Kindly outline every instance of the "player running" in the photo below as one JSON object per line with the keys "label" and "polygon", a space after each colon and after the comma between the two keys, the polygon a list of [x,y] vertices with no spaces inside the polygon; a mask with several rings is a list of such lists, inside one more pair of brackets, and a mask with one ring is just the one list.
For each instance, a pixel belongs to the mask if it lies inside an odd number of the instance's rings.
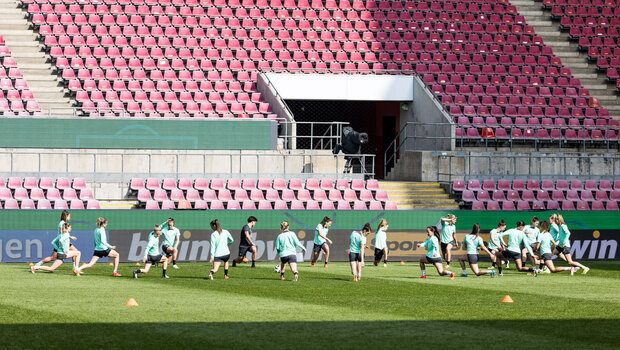
{"label": "player running", "polygon": [[446,261],[446,268],[450,268],[450,265],[452,253],[451,251],[454,246],[456,246],[456,242],[454,236],[456,229],[455,224],[457,220],[456,216],[452,214],[449,214],[445,217],[441,217],[440,221],[442,225],[441,230],[441,248],[443,256]]}
{"label": "player running", "polygon": [[241,263],[245,257],[248,252],[252,252],[252,263],[251,267],[254,269],[257,252],[256,246],[252,239],[252,228],[257,224],[257,218],[253,216],[249,216],[247,220],[247,224],[243,226],[240,235],[239,251],[238,258],[232,261],[232,266],[235,267],[237,263]]}
{"label": "player running", "polygon": [[228,262],[230,258],[230,251],[228,247],[234,242],[234,240],[228,230],[222,230],[218,218],[210,222],[211,228],[215,231],[211,234],[211,238],[210,245],[211,243],[210,251],[211,255],[210,262],[213,263],[213,268],[209,273],[209,280],[214,280],[213,276],[218,270],[222,262],[224,263],[224,279],[228,279],[228,270],[229,266]]}
{"label": "player running", "polygon": [[[536,252],[536,250],[538,235],[540,231],[538,227],[539,223],[539,219],[535,216],[531,220],[530,225],[526,225],[523,230],[525,234],[526,240],[524,244],[529,244],[532,249],[532,251]],[[539,264],[539,259],[538,261],[537,255],[530,255],[530,261],[533,268],[537,268]],[[525,263],[527,256],[527,251],[524,247],[522,250],[522,261]]]}
{"label": "player running", "polygon": [[306,250],[304,246],[299,241],[295,233],[289,231],[289,224],[286,220],[280,223],[281,231],[276,240],[275,246],[280,258],[281,263],[280,268],[280,280],[285,280],[284,275],[286,264],[288,263],[294,275],[292,281],[298,281],[297,260],[297,254],[296,247],[298,247],[305,252]]}
{"label": "player running", "polygon": [[[498,260],[496,257],[497,252],[504,249],[504,244],[503,240],[499,239],[498,234],[504,231],[506,227],[505,220],[501,219],[496,229],[491,230],[489,234],[488,248],[491,252],[491,256],[492,264],[490,269],[494,269],[495,265],[496,265]],[[506,268],[508,268],[508,260],[504,260],[506,261]],[[500,259],[499,261],[500,265],[502,262]]]}
{"label": "player running", "polygon": [[[58,225],[58,235],[61,235],[64,224],[70,222],[70,214],[67,210],[63,210],[61,214],[60,221]],[[36,266],[40,266],[46,263],[53,261],[57,259],[56,255],[56,251],[54,249],[53,254],[49,256],[36,263]],[[70,242],[69,246],[69,250],[78,250]],[[75,261],[75,256],[73,259],[73,269],[76,269],[78,266]],[[69,236],[72,241],[78,239],[74,236]]]}
{"label": "player running", "polygon": [[[31,271],[33,274],[38,270],[49,271],[51,272],[55,270],[61,265],[63,264],[63,260],[67,258],[74,258],[78,265],[81,254],[77,249],[69,250],[71,226],[69,223],[65,223],[61,228],[61,232],[51,243],[56,253],[56,257],[54,262],[50,267],[46,266],[39,265],[31,266]],[[79,276],[79,269],[73,269],[74,275]]]}
{"label": "player running", "polygon": [[[498,235],[501,240],[504,236],[508,236],[508,244],[506,249],[497,252],[496,257],[500,259],[504,258],[508,259],[513,258],[516,264],[518,271],[531,272],[534,277],[538,274],[535,268],[528,268],[523,266],[521,255],[521,244],[523,244],[530,255],[534,255],[534,254],[530,246],[526,241],[525,234],[523,230],[526,224],[522,221],[518,221],[516,225],[517,227],[506,231]],[[501,263],[498,266],[500,276],[503,276]]]}
{"label": "player running", "polygon": [[374,266],[378,266],[378,265],[383,257],[383,266],[387,267],[388,252],[386,231],[388,230],[389,226],[388,222],[384,219],[381,219],[375,234],[375,241],[374,262]]}
{"label": "player running", "polygon": [[549,231],[549,224],[547,221],[543,221],[540,225],[540,232],[538,236],[537,242],[537,246],[540,252],[541,257],[545,264],[547,268],[544,273],[556,273],[564,271],[570,271],[571,277],[577,268],[575,267],[555,267],[552,258],[552,243],[555,247],[557,244],[553,238]]}
{"label": "player running", "polygon": [[557,223],[559,227],[559,235],[556,248],[555,247],[556,251],[564,255],[564,259],[568,264],[577,268],[583,269],[583,274],[587,274],[590,269],[583,265],[578,262],[572,260],[570,252],[570,237],[571,233],[566,224],[561,214],[557,214]]}
{"label": "player running", "polygon": [[439,244],[440,234],[435,226],[429,226],[426,228],[428,239],[424,243],[420,243],[416,246],[421,247],[426,247],[428,251],[426,255],[421,258],[419,262],[422,274],[421,278],[426,280],[426,275],[425,264],[428,263],[432,264],[436,267],[437,271],[440,276],[449,275],[450,279],[454,279],[454,273],[444,269],[442,263],[442,259],[439,252]]}
{"label": "player running", "polygon": [[92,267],[99,259],[105,257],[114,258],[114,264],[113,277],[121,277],[121,275],[117,272],[119,263],[119,255],[116,251],[116,246],[110,245],[107,241],[106,235],[107,219],[100,217],[97,220],[97,227],[94,231],[94,243],[95,249],[92,257],[90,262],[78,268],[79,273],[80,272],[85,269]]}
{"label": "player running", "polygon": [[319,257],[321,250],[323,251],[324,257],[324,268],[328,268],[329,252],[329,245],[326,243],[333,244],[333,243],[327,236],[330,227],[332,223],[332,221],[329,217],[325,216],[321,222],[317,226],[315,230],[314,243],[313,250],[313,254],[311,262],[311,266],[314,266]]}
{"label": "player running", "polygon": [[352,273],[354,277],[354,282],[361,280],[361,271],[364,264],[365,245],[367,241],[366,237],[371,231],[370,223],[366,223],[362,229],[361,232],[355,231],[352,232],[350,238],[350,246],[349,259]]}
{"label": "player running", "polygon": [[180,233],[179,229],[174,226],[176,221],[171,217],[165,222],[159,225],[162,234],[164,238],[164,242],[162,246],[162,252],[166,256],[168,261],[172,260],[172,266],[175,270],[179,268],[176,264],[176,260],[178,255],[178,247],[180,240]]}
{"label": "player running", "polygon": [[149,233],[148,238],[147,244],[144,255],[142,261],[145,265],[144,269],[133,270],[133,278],[137,279],[139,273],[147,274],[151,268],[152,264],[163,263],[162,268],[162,278],[169,278],[166,273],[167,268],[168,264],[168,258],[160,253],[159,248],[159,237],[161,236],[162,232],[160,225],[155,225],[153,231]]}
{"label": "player running", "polygon": [[479,258],[478,247],[482,248],[490,256],[494,256],[485,245],[481,237],[479,236],[480,228],[477,222],[473,227],[471,233],[466,235],[464,241],[467,251],[467,255],[462,255],[458,258],[463,271],[460,277],[468,277],[466,270],[465,261],[468,261],[473,272],[478,276],[489,274],[493,277],[495,277],[495,270],[480,271],[478,267],[478,262]]}

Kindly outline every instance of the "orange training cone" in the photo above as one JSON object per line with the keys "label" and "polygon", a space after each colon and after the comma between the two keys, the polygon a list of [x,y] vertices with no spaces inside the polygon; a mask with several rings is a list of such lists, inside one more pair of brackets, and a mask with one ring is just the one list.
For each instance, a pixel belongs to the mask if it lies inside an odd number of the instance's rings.
{"label": "orange training cone", "polygon": [[108,266],[113,266],[113,264],[111,261],[109,264],[108,262]]}
{"label": "orange training cone", "polygon": [[35,265],[31,262],[30,264],[29,262],[29,266],[33,266]]}
{"label": "orange training cone", "polygon": [[135,266],[140,266],[140,264],[141,263],[137,262],[136,261]]}
{"label": "orange training cone", "polygon": [[404,265],[406,263],[404,261],[400,261],[400,265]]}
{"label": "orange training cone", "polygon": [[130,298],[125,304],[125,306],[139,306],[135,299],[134,298]]}
{"label": "orange training cone", "polygon": [[505,295],[503,299],[500,301],[503,303],[512,303],[514,302],[512,298],[508,295]]}

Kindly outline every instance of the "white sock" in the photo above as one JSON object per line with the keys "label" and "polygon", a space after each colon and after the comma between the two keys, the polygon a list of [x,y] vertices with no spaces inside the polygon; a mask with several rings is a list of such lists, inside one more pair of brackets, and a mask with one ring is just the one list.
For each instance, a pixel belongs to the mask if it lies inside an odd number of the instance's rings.
{"label": "white sock", "polygon": [[113,273],[117,273],[117,268],[115,268],[113,272]]}
{"label": "white sock", "polygon": [[360,278],[361,278],[361,273],[358,273],[357,277]]}
{"label": "white sock", "polygon": [[463,274],[467,274],[467,273],[466,269],[463,269],[462,272]]}
{"label": "white sock", "polygon": [[34,265],[36,266],[40,266],[44,263],[43,262],[42,260],[38,262]]}
{"label": "white sock", "polygon": [[564,267],[563,270],[566,271],[570,271],[571,267]]}
{"label": "white sock", "polygon": [[42,266],[36,266],[35,264],[34,269],[37,270]]}
{"label": "white sock", "polygon": [[422,272],[422,276],[426,276],[426,272],[423,268],[421,271]]}
{"label": "white sock", "polygon": [[448,275],[452,274],[452,272],[447,270],[445,270],[446,274]]}

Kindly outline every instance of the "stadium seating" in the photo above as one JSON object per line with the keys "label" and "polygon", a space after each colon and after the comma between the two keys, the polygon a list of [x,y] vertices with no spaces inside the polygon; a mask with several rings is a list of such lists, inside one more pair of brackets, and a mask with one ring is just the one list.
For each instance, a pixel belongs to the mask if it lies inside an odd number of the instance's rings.
{"label": "stadium seating", "polygon": [[473,179],[466,182],[462,180],[454,180],[452,184],[452,191],[454,195],[474,210],[534,210],[593,210],[617,210],[620,202],[620,179],[613,182],[606,180],[573,180],[569,181],[563,180],[544,180],[540,181],[532,179],[525,181],[519,179],[511,180],[483,180],[482,187],[479,180]]}
{"label": "stadium seating", "polygon": [[[494,137],[529,138],[559,138],[617,139],[617,132],[608,130],[611,122],[607,109],[587,106],[588,91],[526,22],[508,1],[452,1],[270,0],[159,0],[149,1],[108,0],[97,4],[42,0],[21,0],[59,70],[81,107],[117,108],[136,116],[255,117],[273,116],[269,106],[256,91],[255,81],[259,70],[305,73],[418,74],[463,129],[457,129],[457,136],[480,139],[483,133],[480,121],[492,125]],[[539,130],[496,124],[518,124],[516,118],[526,118],[529,125],[549,125]],[[579,126],[589,125],[587,131],[578,131]]]}
{"label": "stadium seating", "polygon": [[321,209],[326,210],[397,210],[397,205],[388,199],[387,191],[379,189],[377,180],[352,180],[338,179],[335,183],[329,179],[309,179],[305,181],[291,178],[288,182],[283,179],[255,179],[251,178],[222,180],[218,178],[208,179],[200,178],[196,179],[182,178],[178,180],[168,178],[161,180],[154,178],[144,179],[132,178],[129,185],[130,191],[136,195],[138,202],[147,209],[181,209],[181,202],[185,209],[200,209],[289,210]]}
{"label": "stadium seating", "polygon": [[93,191],[86,186],[86,181],[82,178],[75,178],[71,180],[67,178],[59,178],[55,180],[48,177],[37,178],[33,177],[10,177],[7,179],[0,177],[0,208],[5,209],[69,209],[73,210],[90,209],[100,209],[99,201],[94,198]]}
{"label": "stadium seating", "polygon": [[38,103],[35,99],[32,92],[28,87],[27,81],[23,78],[20,70],[17,66],[16,62],[9,49],[4,43],[2,37],[0,37],[0,114],[9,116],[14,115],[24,115],[39,114],[40,110]]}

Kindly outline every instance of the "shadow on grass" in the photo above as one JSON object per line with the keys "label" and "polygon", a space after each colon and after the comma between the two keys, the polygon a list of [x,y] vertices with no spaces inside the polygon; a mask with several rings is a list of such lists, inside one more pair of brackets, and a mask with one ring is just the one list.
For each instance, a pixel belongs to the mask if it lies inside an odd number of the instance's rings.
{"label": "shadow on grass", "polygon": [[399,348],[408,349],[429,346],[442,349],[478,347],[504,349],[511,343],[521,348],[557,348],[558,344],[566,344],[573,348],[616,348],[620,338],[617,331],[620,322],[616,319],[572,319],[568,320],[517,320],[513,321],[479,320],[448,321],[442,320],[410,321],[382,321],[272,322],[200,322],[104,323],[4,324],[0,329],[0,335],[3,339],[3,349],[48,349],[61,334],[64,348],[93,348],[138,349],[166,347],[192,349],[212,347],[221,348],[289,349],[310,348],[314,349],[327,348]]}

